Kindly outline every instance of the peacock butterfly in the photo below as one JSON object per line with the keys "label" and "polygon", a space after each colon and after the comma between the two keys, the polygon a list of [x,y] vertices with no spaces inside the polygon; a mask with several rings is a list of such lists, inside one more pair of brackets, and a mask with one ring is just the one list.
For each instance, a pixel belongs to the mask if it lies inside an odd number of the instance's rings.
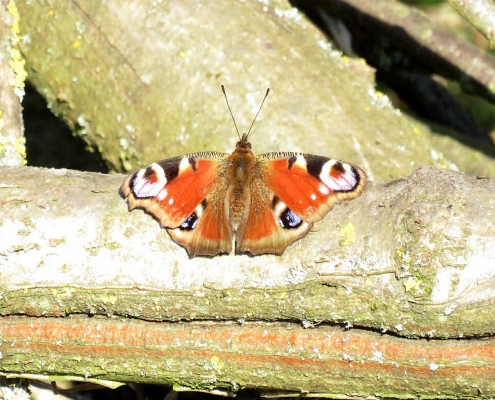
{"label": "peacock butterfly", "polygon": [[[140,208],[156,217],[162,226],[166,228],[172,239],[186,249],[190,257],[201,255],[212,256],[223,253],[231,253],[233,246],[236,253],[248,253],[255,255],[267,253],[282,254],[288,245],[305,236],[315,222],[321,220],[334,205],[344,200],[359,197],[366,184],[366,174],[358,167],[345,162],[317,155],[289,152],[275,152],[254,156],[247,138],[270,90],[269,88],[248,132],[241,137],[234,121],[240,139],[233,153],[205,152],[194,153],[167,159],[153,163],[129,175],[122,185],[120,191],[127,200],[129,209]],[[233,118],[223,84],[222,88],[230,112]]]}

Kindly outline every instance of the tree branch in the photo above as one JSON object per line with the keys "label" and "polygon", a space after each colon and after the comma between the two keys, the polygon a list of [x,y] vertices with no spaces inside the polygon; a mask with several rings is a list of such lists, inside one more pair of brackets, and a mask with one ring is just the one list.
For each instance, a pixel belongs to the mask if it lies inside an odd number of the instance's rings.
{"label": "tree branch", "polygon": [[495,181],[424,166],[407,179],[384,184],[371,183],[360,198],[339,205],[303,239],[288,248],[282,257],[270,255],[256,257],[240,256],[200,257],[189,259],[185,250],[171,241],[167,233],[148,215],[138,210],[130,213],[117,191],[124,177],[71,171],[5,167],[1,169],[0,194],[2,224],[0,228],[0,261],[3,315],[21,314],[61,316],[72,313],[131,316],[155,321],[188,319],[297,320],[336,322],[394,333],[410,337],[467,337],[493,333],[494,329],[479,312],[479,306],[487,310],[492,308],[491,280],[495,273],[495,240],[490,212],[495,212]]}
{"label": "tree branch", "polygon": [[327,397],[361,397],[372,396],[398,398],[406,394],[411,397],[471,398],[481,395],[489,397],[495,395],[495,383],[493,379],[495,359],[495,343],[494,339],[443,341],[409,340],[371,332],[352,330],[347,331],[338,327],[321,325],[316,329],[304,329],[299,325],[288,323],[245,323],[217,322],[155,323],[115,318],[92,318],[74,317],[69,319],[10,317],[0,325],[2,359],[0,365],[4,374],[35,373],[50,371],[51,376],[77,375],[89,380],[101,379],[173,385],[176,390],[220,390],[235,392],[242,388],[256,388],[266,395],[272,389],[279,389],[278,395],[323,395]]}
{"label": "tree branch", "polygon": [[[414,8],[393,0],[378,0],[374,1],[360,0],[319,0],[312,3],[311,7],[317,6],[343,21],[352,33],[353,45],[359,48],[358,53],[365,57],[370,64],[385,70],[391,70],[400,65],[408,69],[438,74],[459,82],[466,91],[483,97],[495,103],[495,59],[469,43],[438,27],[423,14]],[[308,7],[307,3],[293,0],[293,3],[304,8]]]}

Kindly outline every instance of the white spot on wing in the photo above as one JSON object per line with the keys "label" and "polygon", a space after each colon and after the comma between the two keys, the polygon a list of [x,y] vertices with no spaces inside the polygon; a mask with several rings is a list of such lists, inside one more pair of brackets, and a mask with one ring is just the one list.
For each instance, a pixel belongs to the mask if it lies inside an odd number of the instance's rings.
{"label": "white spot on wing", "polygon": [[330,189],[329,191],[328,187],[323,184],[321,184],[318,186],[318,190],[322,195],[326,196],[330,194]]}
{"label": "white spot on wing", "polygon": [[139,170],[134,178],[131,183],[132,187],[133,190],[135,194],[141,191],[141,190],[146,183],[146,180],[142,179],[145,172],[145,169],[141,169],[143,170]]}
{"label": "white spot on wing", "polygon": [[191,168],[190,164],[189,159],[188,157],[183,157],[180,162],[179,167],[179,173],[180,173],[187,169],[187,168]]}
{"label": "white spot on wing", "polygon": [[305,157],[302,155],[298,155],[294,164],[295,165],[296,165],[303,169],[307,169],[307,163]]}
{"label": "white spot on wing", "polygon": [[321,181],[330,189],[337,192],[342,191],[344,192],[351,191],[355,188],[358,182],[356,177],[352,170],[350,165],[345,163],[341,163],[342,167],[343,165],[344,172],[338,176],[334,177],[331,176],[331,172],[333,167],[339,161],[335,160],[330,160],[324,164],[320,176]]}
{"label": "white spot on wing", "polygon": [[172,205],[174,202],[174,198],[170,198],[168,202],[169,205]]}
{"label": "white spot on wing", "polygon": [[[168,193],[169,192],[165,189],[164,189],[162,190],[161,190],[159,194],[157,196],[157,200],[161,202],[162,201],[167,197]],[[174,200],[172,199],[171,199],[172,201]],[[170,204],[170,201],[169,202]]]}
{"label": "white spot on wing", "polygon": [[313,201],[316,200],[316,196],[313,192],[310,196]]}

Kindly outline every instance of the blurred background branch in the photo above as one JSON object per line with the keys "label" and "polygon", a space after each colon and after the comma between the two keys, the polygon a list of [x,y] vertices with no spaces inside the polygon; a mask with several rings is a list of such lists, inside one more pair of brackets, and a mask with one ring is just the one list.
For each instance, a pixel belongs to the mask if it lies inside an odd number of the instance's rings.
{"label": "blurred background branch", "polygon": [[492,0],[449,0],[449,4],[455,9],[479,31],[489,41],[491,49],[495,48],[495,6]]}

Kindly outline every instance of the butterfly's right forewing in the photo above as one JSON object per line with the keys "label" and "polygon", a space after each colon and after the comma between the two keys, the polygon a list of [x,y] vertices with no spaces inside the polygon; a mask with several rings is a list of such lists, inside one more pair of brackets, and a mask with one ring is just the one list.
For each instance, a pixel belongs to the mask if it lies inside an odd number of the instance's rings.
{"label": "butterfly's right forewing", "polygon": [[237,237],[237,251],[254,254],[271,253],[282,254],[287,246],[306,235],[316,221],[320,221],[334,205],[344,200],[354,198],[360,195],[366,184],[366,174],[359,168],[351,164],[321,156],[298,153],[279,152],[256,156],[255,171],[251,186],[251,206],[246,222],[240,227]]}

